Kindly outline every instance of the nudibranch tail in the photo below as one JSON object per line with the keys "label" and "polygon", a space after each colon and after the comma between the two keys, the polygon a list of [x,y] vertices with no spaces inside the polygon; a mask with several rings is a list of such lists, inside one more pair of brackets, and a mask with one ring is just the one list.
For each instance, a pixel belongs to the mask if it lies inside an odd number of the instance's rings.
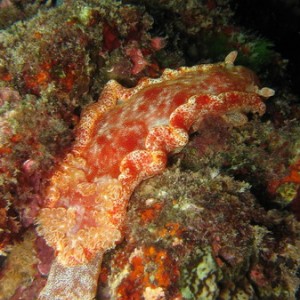
{"label": "nudibranch tail", "polygon": [[91,300],[95,297],[97,289],[97,280],[94,279],[99,277],[100,268],[102,260],[102,255],[100,252],[94,259],[85,265],[81,265],[70,267],[63,266],[59,262],[55,261],[52,265],[47,284],[40,294],[38,300],[83,300]]}
{"label": "nudibranch tail", "polygon": [[[77,267],[89,266],[97,256],[101,257],[104,252],[112,248],[122,239],[128,201],[136,186],[145,179],[160,173],[166,168],[167,157],[170,152],[178,151],[188,143],[190,133],[198,129],[204,117],[210,114],[224,116],[234,125],[243,124],[247,119],[243,113],[253,112],[262,115],[265,111],[265,105],[261,98],[272,96],[273,90],[265,88],[258,90],[258,80],[253,72],[243,67],[233,65],[237,52],[232,52],[226,58],[224,62],[190,67],[182,67],[177,70],[166,69],[160,78],[155,79],[143,78],[135,88],[125,88],[113,80],[109,81],[103,90],[97,103],[90,105],[84,112],[76,132],[76,140],[72,150],[57,168],[50,182],[46,195],[45,207],[41,211],[38,218],[38,231],[55,250],[57,255],[57,262],[53,267],[60,271],[52,270],[44,294],[43,299],[54,299],[55,290],[50,287],[55,285],[56,278],[61,278],[60,273],[72,274]],[[91,276],[96,283],[98,273],[94,271]],[[62,296],[56,299],[70,299]]]}

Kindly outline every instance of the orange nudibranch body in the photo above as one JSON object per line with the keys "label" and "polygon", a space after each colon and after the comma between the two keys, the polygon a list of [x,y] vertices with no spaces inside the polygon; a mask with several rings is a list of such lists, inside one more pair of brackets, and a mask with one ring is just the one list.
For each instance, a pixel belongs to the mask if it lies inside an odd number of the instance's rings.
{"label": "orange nudibranch body", "polygon": [[113,247],[122,237],[122,228],[126,214],[127,203],[133,190],[142,180],[160,173],[165,169],[168,153],[180,150],[188,141],[189,133],[196,130],[204,116],[208,114],[224,115],[233,113],[238,114],[251,112],[263,114],[265,109],[261,96],[268,97],[274,94],[272,90],[265,88],[260,90],[257,86],[258,82],[253,72],[243,67],[233,65],[236,53],[229,54],[223,63],[201,65],[189,68],[184,67],[174,71],[167,69],[159,79],[142,79],[136,87],[128,89],[111,80],[103,90],[98,102],[89,106],[84,113],[77,130],[76,141],[72,150],[57,169],[51,180],[46,196],[46,203],[38,218],[38,230],[45,238],[48,244],[56,250],[58,262],[66,266],[72,266],[89,263],[98,253]]}

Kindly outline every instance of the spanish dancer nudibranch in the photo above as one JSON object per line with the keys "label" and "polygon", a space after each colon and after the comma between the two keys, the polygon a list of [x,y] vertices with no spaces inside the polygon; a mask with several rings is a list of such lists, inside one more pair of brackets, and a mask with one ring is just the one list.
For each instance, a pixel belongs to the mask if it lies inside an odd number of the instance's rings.
{"label": "spanish dancer nudibranch", "polygon": [[265,105],[262,99],[273,95],[274,91],[268,88],[258,89],[258,79],[253,72],[241,66],[233,66],[237,51],[229,54],[222,63],[200,65],[192,67],[183,67],[176,70],[166,69],[159,79],[142,79],[135,88],[125,88],[113,80],[109,81],[102,91],[98,102],[88,106],[84,112],[76,133],[76,140],[71,151],[57,168],[49,183],[45,198],[45,204],[38,215],[38,232],[55,251],[56,259],[52,266],[47,283],[38,299],[94,299],[96,292],[102,257],[106,251],[113,248],[123,237],[122,228],[126,221],[126,210],[129,198],[138,184],[149,177],[162,173],[166,166],[168,153],[178,151],[188,143],[190,133],[196,131],[204,116],[211,114],[224,116],[229,121],[235,119],[246,121],[245,113],[252,112],[261,115],[265,112]]}

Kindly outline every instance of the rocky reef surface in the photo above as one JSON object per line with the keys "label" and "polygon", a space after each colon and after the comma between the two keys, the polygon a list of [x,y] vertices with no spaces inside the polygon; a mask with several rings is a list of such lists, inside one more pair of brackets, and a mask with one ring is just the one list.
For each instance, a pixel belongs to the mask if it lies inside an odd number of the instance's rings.
{"label": "rocky reef surface", "polygon": [[[0,4],[0,246],[0,299],[36,300],[47,281],[55,252],[36,231],[37,217],[45,204],[45,193],[53,174],[73,145],[82,111],[97,100],[103,88],[111,78],[128,88],[133,88],[144,77],[159,78],[165,68],[176,68],[220,61],[232,50],[238,51],[237,64],[245,65],[257,73],[262,85],[275,89],[275,95],[266,101],[266,113],[261,117],[249,113],[246,119],[237,114],[224,117],[214,114],[207,115],[184,148],[169,155],[166,169],[163,173],[143,181],[134,191],[129,201],[122,239],[115,248],[106,252],[103,258],[96,299],[299,299],[299,287],[300,153],[299,98],[296,81],[297,61],[277,44],[273,34],[259,33],[260,27],[240,20],[245,13],[245,7],[228,0],[179,1],[175,0],[127,1],[24,1],[2,0]],[[267,1],[275,16],[278,9],[285,13],[292,9],[291,23],[300,6],[298,1]],[[266,12],[264,26],[272,19]]]}

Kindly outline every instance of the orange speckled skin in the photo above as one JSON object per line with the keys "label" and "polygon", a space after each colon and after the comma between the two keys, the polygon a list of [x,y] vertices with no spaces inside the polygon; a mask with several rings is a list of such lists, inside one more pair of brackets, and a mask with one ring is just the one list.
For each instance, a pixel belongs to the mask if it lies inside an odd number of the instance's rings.
{"label": "orange speckled skin", "polygon": [[133,190],[142,180],[159,173],[165,169],[168,153],[180,150],[188,141],[189,133],[196,130],[204,115],[252,112],[264,114],[265,106],[258,93],[256,76],[249,70],[243,67],[233,65],[229,55],[224,63],[204,65],[189,68],[183,67],[176,71],[166,70],[159,79],[142,79],[137,86],[131,89],[126,89],[114,81],[110,81],[104,89],[97,103],[90,105],[84,113],[79,125],[75,145],[52,177],[46,196],[46,203],[38,218],[38,230],[45,238],[48,244],[56,250],[58,262],[66,267],[89,263],[98,253],[102,253],[111,248],[122,238],[122,227],[126,213],[127,203]]}

